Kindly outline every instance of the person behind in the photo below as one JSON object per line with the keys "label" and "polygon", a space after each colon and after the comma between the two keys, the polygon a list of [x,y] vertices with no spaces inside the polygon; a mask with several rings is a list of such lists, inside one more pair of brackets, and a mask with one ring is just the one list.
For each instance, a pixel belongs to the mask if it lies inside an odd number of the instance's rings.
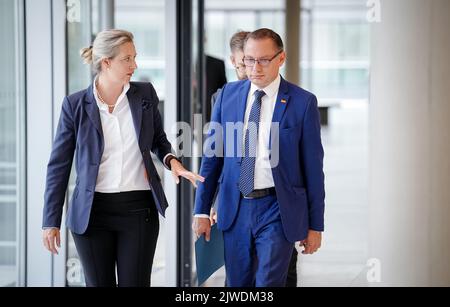
{"label": "person behind", "polygon": [[[231,50],[230,60],[235,69],[236,77],[237,75],[238,80],[247,80],[246,70],[245,72],[245,66],[242,61],[244,56],[243,47],[244,49],[244,43],[246,36],[251,32],[245,31],[238,31],[231,37],[230,42],[230,52]],[[211,110],[213,110],[216,99],[220,92],[222,88],[226,83],[226,81],[211,97]],[[207,116],[208,120],[211,118]]]}
{"label": "person behind", "polygon": [[158,107],[159,100],[151,83],[129,82],[136,69],[136,52],[132,33],[116,29],[99,32],[92,46],[82,49],[81,54],[87,64],[91,64],[96,75],[93,83],[86,89],[65,97],[47,171],[45,198],[43,213],[43,243],[50,252],[57,254],[60,246],[60,229],[64,200],[74,157],[77,177],[71,203],[67,211],[66,224],[72,233],[83,267],[87,286],[132,286],[150,286],[152,264],[159,231],[158,211],[163,217],[168,204],[150,152],[154,153],[172,173],[178,184],[180,176],[190,180],[195,187],[197,180],[202,181],[202,177],[186,170],[172,152],[172,148],[166,137]]}
{"label": "person behind", "polygon": [[216,91],[224,86],[227,82],[225,68],[225,64],[223,60],[214,57],[206,54],[205,59],[205,75],[206,95],[205,100],[206,98],[206,108],[204,111],[204,115],[208,120],[211,116],[211,107],[209,103],[211,101],[212,97]]}
{"label": "person behind", "polygon": [[[234,142],[224,142],[227,135],[223,134],[223,153],[229,152],[227,146],[242,143],[244,148],[244,156],[224,156],[203,157],[200,174],[207,180],[200,184],[196,193],[193,228],[197,236],[204,235],[209,240],[211,223],[208,216],[215,191],[219,184],[218,201],[218,227],[224,232],[226,279],[230,287],[267,286],[284,286],[295,241],[299,241],[304,248],[303,254],[313,254],[321,247],[321,236],[324,229],[324,197],[323,150],[320,134],[320,123],[316,96],[284,80],[279,74],[280,67],[284,64],[286,56],[280,35],[269,29],[259,29],[246,37],[243,60],[249,80],[226,84],[218,96],[211,120],[222,125],[244,123],[243,139],[238,139]],[[272,167],[270,159],[270,136],[272,123],[279,123],[279,134],[272,136],[278,139],[279,147],[278,163]],[[256,145],[256,156],[250,154],[252,140]],[[208,136],[215,137],[213,129]],[[250,126],[256,127],[250,134]]]}

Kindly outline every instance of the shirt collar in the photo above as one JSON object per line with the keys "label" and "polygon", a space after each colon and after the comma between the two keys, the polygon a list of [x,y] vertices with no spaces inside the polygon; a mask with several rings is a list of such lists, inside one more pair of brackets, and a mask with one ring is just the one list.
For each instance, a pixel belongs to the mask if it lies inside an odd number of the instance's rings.
{"label": "shirt collar", "polygon": [[[97,105],[100,110],[108,110],[108,106],[102,103],[99,98],[96,84],[98,78],[98,74],[94,79],[93,86],[93,91],[94,97],[96,101]],[[128,82],[123,88],[123,90],[121,94],[119,95],[116,107],[117,109],[117,107],[123,99],[126,94],[130,88],[130,84]]]}
{"label": "shirt collar", "polygon": [[250,95],[253,96],[255,92],[255,91],[260,90],[264,91],[267,97],[270,98],[271,98],[276,95],[279,90],[280,85],[281,81],[281,77],[279,74],[276,79],[266,87],[261,89],[252,83],[251,86],[250,91]]}

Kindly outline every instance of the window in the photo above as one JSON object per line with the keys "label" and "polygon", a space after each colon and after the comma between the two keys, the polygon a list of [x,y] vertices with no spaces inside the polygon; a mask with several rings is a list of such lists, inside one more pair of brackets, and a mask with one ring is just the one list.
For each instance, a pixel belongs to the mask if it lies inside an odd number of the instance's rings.
{"label": "window", "polygon": [[23,277],[19,270],[23,268],[23,260],[24,250],[21,246],[25,243],[22,237],[25,231],[24,214],[25,209],[24,196],[24,185],[25,179],[24,170],[25,122],[24,108],[25,104],[24,81],[24,70],[23,1],[0,1],[0,18],[2,26],[0,28],[0,38],[6,48],[0,48],[0,63],[2,70],[0,77],[0,286],[16,286],[20,284]]}
{"label": "window", "polygon": [[[67,21],[67,28],[68,76],[68,94],[74,93],[86,88],[90,85],[92,78],[92,74],[89,66],[84,64],[80,56],[79,50],[92,44],[92,13],[90,0],[80,0],[80,20]],[[72,236],[68,230],[68,243],[67,262],[66,264],[67,268],[66,281],[68,286],[84,286],[84,276],[82,268]],[[67,202],[71,199],[75,186],[75,182],[76,174],[74,165],[73,165],[68,187],[68,195]]]}
{"label": "window", "polygon": [[302,86],[316,94],[319,98],[320,103],[328,105],[333,104],[339,104],[345,100],[367,100],[369,93],[369,69],[370,27],[365,18],[367,8],[364,1],[354,0],[342,3],[326,0],[311,0],[303,2],[302,41],[301,67],[302,81]]}
{"label": "window", "polygon": [[134,76],[134,80],[139,81],[147,81],[153,84],[161,101],[164,99],[165,85],[165,75],[164,71],[165,67],[165,14],[164,9],[165,5],[163,0],[154,0],[150,1],[142,0],[115,0],[115,27],[132,32],[135,38],[136,49],[138,54],[137,61],[138,68]]}

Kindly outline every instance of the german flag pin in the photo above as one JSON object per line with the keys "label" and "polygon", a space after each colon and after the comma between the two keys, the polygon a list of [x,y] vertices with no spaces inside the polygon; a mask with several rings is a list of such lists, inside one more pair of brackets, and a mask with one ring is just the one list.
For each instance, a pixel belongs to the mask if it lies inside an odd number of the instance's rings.
{"label": "german flag pin", "polygon": [[287,102],[287,100],[286,99],[282,99],[281,102],[281,103],[286,104]]}

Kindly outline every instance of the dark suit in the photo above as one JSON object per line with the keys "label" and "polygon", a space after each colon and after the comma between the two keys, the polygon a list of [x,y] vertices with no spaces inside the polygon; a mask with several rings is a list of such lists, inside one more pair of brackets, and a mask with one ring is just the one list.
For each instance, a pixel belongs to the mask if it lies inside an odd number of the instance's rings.
{"label": "dark suit", "polygon": [[207,55],[206,58],[206,102],[206,108],[204,112],[205,119],[209,120],[211,117],[211,110],[209,102],[211,101],[212,97],[216,91],[224,86],[227,82],[226,76],[225,65],[224,61]]}
{"label": "dark suit", "polygon": [[[50,159],[48,164],[43,215],[43,227],[60,227],[64,201],[73,159],[75,153],[76,184],[66,219],[66,225],[72,231],[84,268],[88,270],[87,283],[93,285],[110,285],[114,282],[109,271],[108,276],[100,280],[96,279],[99,275],[98,270],[99,263],[114,262],[114,255],[121,252],[106,243],[117,244],[118,239],[110,236],[111,232],[120,230],[111,228],[118,227],[123,230],[132,230],[135,225],[137,231],[149,236],[145,254],[150,258],[142,260],[149,262],[151,267],[158,231],[158,211],[163,217],[168,204],[162,187],[160,178],[150,155],[150,151],[156,154],[161,161],[168,154],[172,152],[171,144],[167,141],[158,107],[159,100],[153,86],[149,83],[131,82],[127,95],[139,146],[149,181],[150,191],[123,193],[114,193],[117,195],[104,195],[95,192],[96,183],[104,148],[103,133],[99,110],[94,97],[92,84],[89,88],[64,98],[63,105]],[[131,244],[141,244],[132,235],[123,246],[128,252],[123,253],[125,258],[140,254],[140,249],[133,253]],[[92,253],[106,253],[101,261],[92,266]],[[106,216],[115,217],[122,214],[123,219],[103,218]],[[109,232],[105,233],[96,232],[100,227],[103,231],[108,228]],[[112,257],[107,262],[104,258],[108,255]],[[148,284],[144,279],[139,285]],[[92,251],[92,246],[96,247],[98,251]],[[88,239],[96,238],[94,243]],[[111,209],[119,210],[111,213]],[[149,271],[147,267],[141,271]],[[124,284],[135,285],[134,282]],[[114,202],[120,205],[113,206]]]}
{"label": "dark suit", "polygon": [[[239,181],[242,158],[234,151],[244,142],[233,134],[227,138],[227,130],[222,131],[223,135],[219,136],[223,141],[223,153],[234,152],[234,156],[216,157],[203,157],[200,174],[205,178],[205,182],[200,184],[196,193],[194,214],[209,214],[215,192],[219,186],[218,199],[218,228],[224,231],[226,271],[230,286],[252,285],[251,267],[245,268],[243,262],[247,260],[253,244],[250,240],[238,246],[235,242],[242,242],[238,227],[249,221],[250,212],[244,210],[255,208],[259,210],[263,206],[267,207],[268,215],[263,216],[268,225],[276,225],[277,229],[263,232],[265,237],[257,242],[262,248],[258,249],[258,260],[263,255],[268,268],[262,268],[260,273],[259,285],[273,285],[280,286],[285,284],[289,261],[292,254],[292,243],[306,239],[309,230],[324,231],[324,196],[323,151],[320,135],[320,123],[316,96],[282,79],[281,81],[272,121],[279,124],[279,134],[274,142],[279,144],[279,162],[271,167],[277,197],[253,201],[243,199],[239,189]],[[229,83],[222,90],[213,109],[212,121],[221,124],[223,128],[228,123],[244,122],[244,117],[250,85],[249,80]],[[273,254],[264,255],[272,246],[263,247],[267,238],[276,237],[280,240],[277,244],[283,244],[283,252],[276,249],[269,251]],[[209,136],[214,138],[217,131],[213,130]],[[289,260],[280,264],[283,259]]]}
{"label": "dark suit", "polygon": [[[285,286],[288,287],[297,287],[297,265],[298,253],[295,247],[294,245],[294,247],[289,265],[287,277]],[[217,97],[219,97],[221,93],[222,89],[218,89],[213,95],[211,99],[211,109],[214,109],[214,107]],[[213,205],[216,212],[217,212],[217,190],[216,193],[214,197]],[[225,281],[225,287],[227,284],[225,279]]]}

